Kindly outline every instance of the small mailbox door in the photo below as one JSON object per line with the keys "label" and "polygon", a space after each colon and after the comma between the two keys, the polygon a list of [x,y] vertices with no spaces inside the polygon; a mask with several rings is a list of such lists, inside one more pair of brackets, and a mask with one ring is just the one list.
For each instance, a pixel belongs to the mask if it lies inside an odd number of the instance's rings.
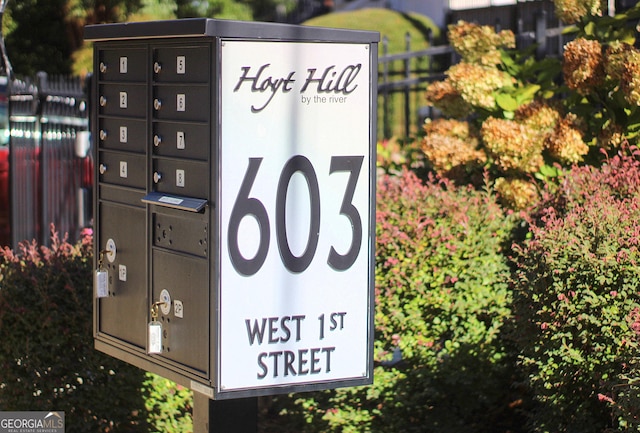
{"label": "small mailbox door", "polygon": [[159,192],[199,198],[204,198],[208,197],[209,183],[209,166],[205,163],[188,161],[184,160],[164,159],[159,158],[154,160],[154,180],[156,183],[156,190]]}
{"label": "small mailbox door", "polygon": [[101,114],[118,116],[122,116],[144,118],[146,114],[146,104],[141,104],[136,101],[147,100],[147,91],[146,86],[137,84],[121,83],[116,84],[105,84],[99,86],[99,91],[98,102]]}
{"label": "small mailbox door", "polygon": [[153,49],[154,69],[154,80],[157,82],[172,83],[208,83],[210,79],[210,47],[206,45],[192,46],[174,45],[176,46],[165,46]]}
{"label": "small mailbox door", "polygon": [[165,120],[171,120],[194,121],[205,122],[209,120],[209,110],[203,109],[203,107],[209,107],[209,101],[208,86],[204,85],[191,84],[187,85],[156,86],[154,89],[153,105],[155,118]]}
{"label": "small mailbox door", "polygon": [[164,122],[155,122],[153,125],[153,134],[152,139],[154,146],[154,154],[160,156],[187,158],[205,161],[209,158],[210,144],[210,138],[209,125],[206,123],[186,123]]}
{"label": "small mailbox door", "polygon": [[146,77],[146,49],[143,47],[138,48],[128,47],[129,48],[108,49],[104,49],[99,52],[98,67],[99,79],[103,81],[116,81],[120,82],[127,81],[134,82],[145,81]]}
{"label": "small mailbox door", "polygon": [[99,120],[98,138],[101,149],[118,150],[140,153],[144,153],[147,144],[146,139],[146,126],[144,121],[124,118],[103,118]]}
{"label": "small mailbox door", "polygon": [[99,165],[98,169],[101,182],[137,188],[144,188],[146,184],[146,160],[144,156],[130,153],[118,152],[99,152]]}

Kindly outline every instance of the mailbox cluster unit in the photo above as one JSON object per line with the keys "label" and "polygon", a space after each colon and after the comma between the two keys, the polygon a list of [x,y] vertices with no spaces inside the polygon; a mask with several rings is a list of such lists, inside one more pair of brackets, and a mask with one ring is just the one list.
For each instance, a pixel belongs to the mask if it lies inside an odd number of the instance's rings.
{"label": "mailbox cluster unit", "polygon": [[[218,203],[221,186],[218,177],[220,133],[220,44],[230,40],[250,40],[369,43],[377,51],[377,34],[273,24],[202,19],[87,26],[84,39],[94,42],[94,72],[91,123],[96,170],[94,196],[96,271],[106,275],[102,294],[94,300],[94,341],[97,349],[148,371],[154,372],[214,398],[229,398],[215,386],[218,367],[216,331],[218,321],[219,223]],[[149,353],[149,324],[156,321],[161,324],[161,351]],[[232,395],[242,396],[262,393],[246,390]]]}
{"label": "mailbox cluster unit", "polygon": [[[210,275],[210,209],[207,205],[215,179],[211,138],[215,133],[212,84],[213,68],[211,42],[206,40],[170,39],[139,40],[135,38],[125,41],[96,41],[95,58],[95,80],[93,130],[96,145],[97,197],[95,242],[99,265],[108,271],[108,297],[97,299],[95,328],[97,348],[152,370],[145,360],[147,332],[153,300],[159,300],[161,291],[170,287],[173,298],[189,303],[190,313],[182,318],[161,317],[165,340],[173,342],[164,348],[163,365],[171,369],[178,368],[181,374],[199,380],[208,380],[210,375],[209,345]],[[153,192],[195,198],[194,205],[189,207],[169,201],[153,203]],[[103,31],[106,39],[116,39],[119,33],[132,27],[115,25],[107,28],[87,28],[88,39],[94,30],[98,39]],[[189,108],[177,105],[177,94],[189,101]],[[163,33],[164,26],[148,28],[155,33]]]}

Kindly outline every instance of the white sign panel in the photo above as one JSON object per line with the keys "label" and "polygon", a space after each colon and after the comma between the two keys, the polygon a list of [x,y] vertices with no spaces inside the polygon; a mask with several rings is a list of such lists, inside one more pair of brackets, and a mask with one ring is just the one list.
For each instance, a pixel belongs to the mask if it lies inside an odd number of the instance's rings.
{"label": "white sign panel", "polygon": [[369,44],[360,44],[242,41],[222,41],[221,64],[221,131],[219,187],[220,243],[219,355],[217,382],[219,392],[365,379],[370,374],[371,272],[371,203],[370,70]]}

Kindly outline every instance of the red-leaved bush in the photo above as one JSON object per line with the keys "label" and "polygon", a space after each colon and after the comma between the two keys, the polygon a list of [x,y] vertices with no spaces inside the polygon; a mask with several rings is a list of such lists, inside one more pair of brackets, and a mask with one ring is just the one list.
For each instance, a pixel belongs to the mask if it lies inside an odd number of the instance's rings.
{"label": "red-leaved bush", "polygon": [[146,431],[146,415],[142,393],[143,371],[96,351],[93,346],[92,323],[93,288],[92,283],[93,258],[92,237],[87,232],[79,243],[72,245],[52,231],[52,247],[40,247],[34,243],[25,243],[15,252],[5,247],[0,253],[0,409],[14,411],[65,411],[66,429],[67,433],[124,432]]}
{"label": "red-leaved bush", "polygon": [[[509,265],[503,247],[508,245],[513,225],[512,217],[503,211],[490,192],[456,187],[450,182],[431,178],[425,184],[413,172],[404,171],[398,176],[381,176],[377,184],[376,257],[375,368],[373,385],[298,396],[294,406],[280,412],[291,415],[289,425],[302,418],[295,431],[326,433],[379,433],[402,432],[477,433],[516,430],[521,423],[517,413],[518,399],[514,397],[512,360],[502,337],[503,327],[510,317]],[[269,431],[277,432],[288,431],[281,427]]]}
{"label": "red-leaved bush", "polygon": [[577,167],[568,172],[562,180],[558,189],[548,194],[539,211],[529,220],[530,230],[528,239],[515,247],[516,282],[514,296],[516,343],[521,353],[520,364],[528,374],[530,386],[537,403],[530,419],[534,431],[590,433],[609,431],[636,431],[639,427],[640,392],[636,383],[640,377],[636,359],[638,355],[637,312],[640,305],[640,165],[638,149],[632,148],[618,154],[600,168]]}

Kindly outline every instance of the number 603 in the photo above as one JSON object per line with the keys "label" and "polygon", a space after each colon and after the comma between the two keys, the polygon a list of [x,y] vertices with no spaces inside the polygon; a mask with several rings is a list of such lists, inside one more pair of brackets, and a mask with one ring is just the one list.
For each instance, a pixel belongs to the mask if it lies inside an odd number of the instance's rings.
{"label": "number 603", "polygon": [[[275,229],[277,245],[285,268],[294,273],[304,272],[312,262],[317,250],[320,227],[320,191],[315,170],[309,159],[301,155],[295,155],[286,162],[280,174],[276,192],[275,215]],[[250,158],[247,169],[231,212],[228,228],[228,245],[230,258],[235,270],[242,275],[251,276],[258,272],[265,262],[270,246],[271,228],[269,215],[265,206],[258,198],[249,197],[263,158]],[[341,254],[332,246],[328,254],[327,262],[334,270],[343,271],[349,269],[358,257],[363,235],[362,220],[353,200],[364,157],[360,156],[332,156],[330,164],[329,175],[339,172],[348,172],[349,176],[344,193],[339,213],[349,219],[352,230],[351,243],[346,253]],[[310,201],[310,222],[309,233],[304,252],[298,257],[292,252],[288,241],[285,216],[287,195],[291,178],[297,172],[306,179]],[[246,216],[252,216],[257,220],[259,228],[259,241],[256,253],[253,257],[247,258],[242,255],[239,244],[239,229],[241,222]]]}

